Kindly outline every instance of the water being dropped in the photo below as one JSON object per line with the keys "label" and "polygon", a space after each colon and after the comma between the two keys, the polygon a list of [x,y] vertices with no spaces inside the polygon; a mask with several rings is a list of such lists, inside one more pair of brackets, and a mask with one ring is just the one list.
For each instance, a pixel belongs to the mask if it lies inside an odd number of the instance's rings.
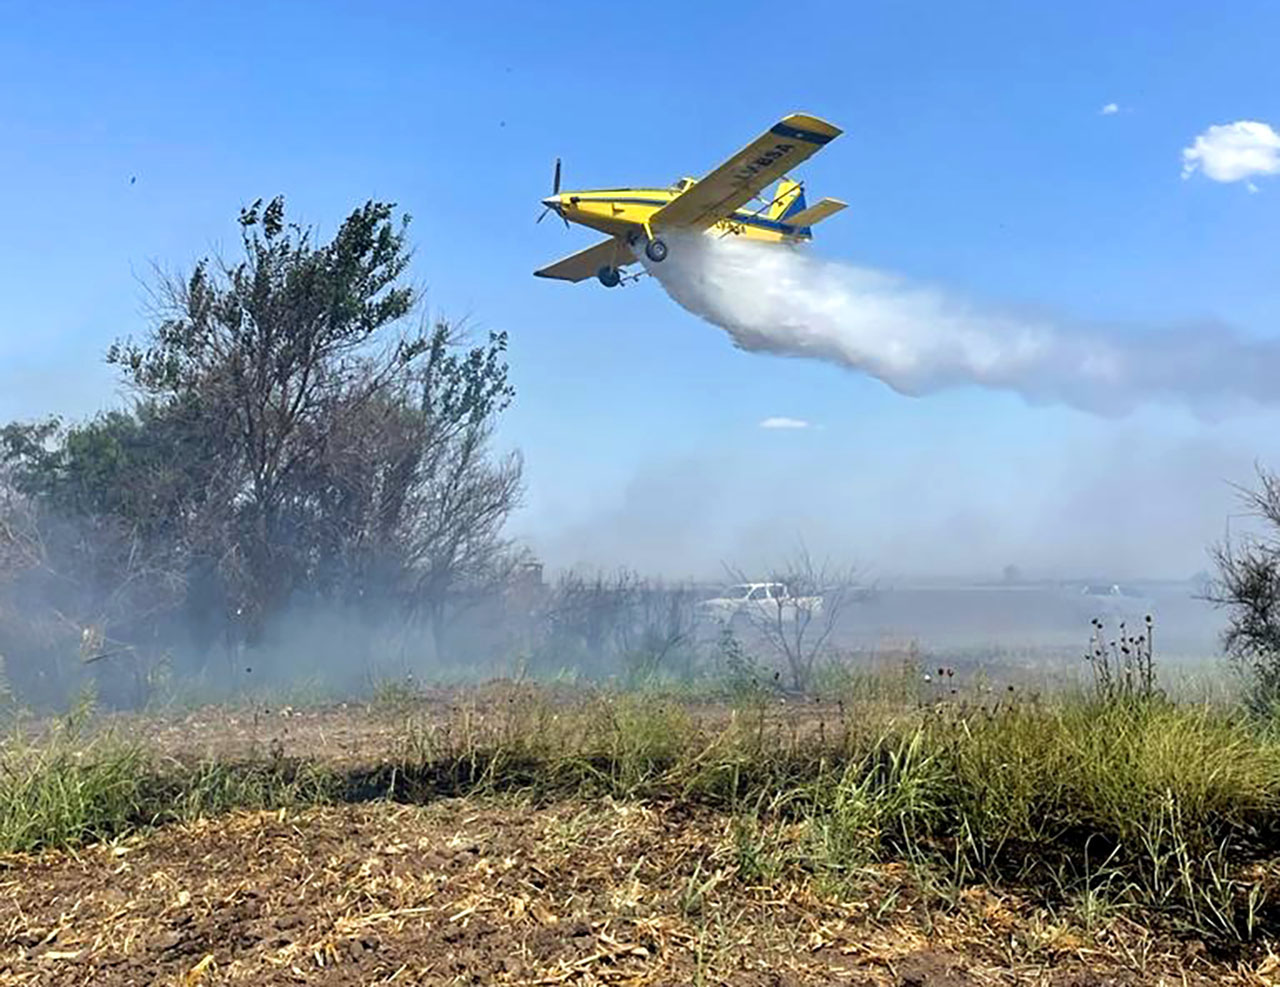
{"label": "water being dropped", "polygon": [[1248,338],[1226,326],[1204,325],[1132,333],[1105,326],[1083,326],[971,302],[956,294],[867,267],[824,259],[808,245],[786,246],[696,234],[669,235],[670,256],[656,265],[638,252],[647,269],[680,306],[728,332],[735,344],[745,350],[828,361],[875,377],[902,394],[917,396],[955,387],[972,386],[1015,392],[1034,404],[1060,403],[1100,414],[1118,415],[1148,402],[1182,405],[1206,416],[1217,416],[1252,404],[1273,405],[1280,401],[1280,341]]}

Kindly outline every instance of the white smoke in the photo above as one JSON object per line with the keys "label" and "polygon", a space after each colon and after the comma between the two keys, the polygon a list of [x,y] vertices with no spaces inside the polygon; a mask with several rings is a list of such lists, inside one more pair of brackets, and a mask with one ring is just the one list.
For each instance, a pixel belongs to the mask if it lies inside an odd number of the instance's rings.
{"label": "white smoke", "polygon": [[1280,342],[1248,339],[1226,327],[1208,326],[1139,333],[1070,326],[1041,316],[1024,316],[972,304],[942,291],[875,270],[817,258],[805,247],[788,247],[696,234],[667,236],[671,252],[665,262],[643,264],[678,304],[729,333],[737,346],[745,350],[824,360],[874,376],[900,393],[916,396],[966,384],[1011,391],[1036,404],[1063,403],[1100,414],[1120,415],[1147,401],[1177,404],[1214,417],[1249,402],[1265,405],[1280,404]]}

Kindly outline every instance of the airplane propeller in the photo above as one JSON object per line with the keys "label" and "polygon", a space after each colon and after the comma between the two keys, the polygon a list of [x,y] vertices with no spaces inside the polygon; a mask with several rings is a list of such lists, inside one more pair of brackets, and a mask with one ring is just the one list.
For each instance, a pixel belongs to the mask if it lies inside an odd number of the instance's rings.
{"label": "airplane propeller", "polygon": [[[547,200],[543,200],[545,207],[536,220],[535,225],[541,222],[547,213],[554,210],[560,217],[565,224],[567,229],[570,225],[568,221],[560,211],[557,202]],[[553,181],[553,191],[550,199],[555,200],[559,195],[561,183],[561,161],[558,157],[555,162]]]}

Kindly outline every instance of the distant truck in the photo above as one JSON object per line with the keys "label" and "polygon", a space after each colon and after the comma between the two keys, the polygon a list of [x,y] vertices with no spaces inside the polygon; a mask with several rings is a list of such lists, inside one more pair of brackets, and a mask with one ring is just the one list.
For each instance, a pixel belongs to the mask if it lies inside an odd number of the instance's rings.
{"label": "distant truck", "polygon": [[740,583],[731,586],[720,596],[700,602],[696,606],[699,616],[729,624],[740,619],[794,622],[798,615],[812,616],[822,612],[823,600],[821,596],[794,597],[785,583],[779,582]]}
{"label": "distant truck", "polygon": [[1133,629],[1137,627],[1152,610],[1152,601],[1143,593],[1132,588],[1115,584],[1086,584],[1080,588],[1080,611],[1086,619],[1098,618],[1112,622],[1127,621]]}

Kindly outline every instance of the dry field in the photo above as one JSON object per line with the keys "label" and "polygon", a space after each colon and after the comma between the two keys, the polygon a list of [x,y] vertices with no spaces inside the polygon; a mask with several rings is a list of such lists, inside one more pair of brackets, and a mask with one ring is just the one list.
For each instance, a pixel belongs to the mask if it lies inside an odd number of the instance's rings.
{"label": "dry field", "polygon": [[[1124,907],[1058,908],[1027,889],[986,882],[938,883],[909,861],[870,858],[834,877],[801,865],[814,824],[780,814],[733,813],[696,798],[479,791],[464,798],[337,800],[332,804],[222,812],[137,830],[77,847],[53,848],[0,857],[0,984],[70,985],[371,984],[593,984],[892,985],[906,987],[1280,984],[1280,964],[1263,941],[1229,952]],[[373,766],[404,744],[406,715],[422,730],[462,731],[475,716],[496,718],[513,696],[499,691],[477,700],[443,693],[416,699],[411,708],[239,709],[113,721],[114,733],[139,737],[173,758],[305,757],[345,771]],[[793,737],[826,730],[830,703],[767,710]],[[686,711],[703,727],[733,720],[729,706],[705,705]],[[552,696],[549,716],[558,717],[578,700]]]}

